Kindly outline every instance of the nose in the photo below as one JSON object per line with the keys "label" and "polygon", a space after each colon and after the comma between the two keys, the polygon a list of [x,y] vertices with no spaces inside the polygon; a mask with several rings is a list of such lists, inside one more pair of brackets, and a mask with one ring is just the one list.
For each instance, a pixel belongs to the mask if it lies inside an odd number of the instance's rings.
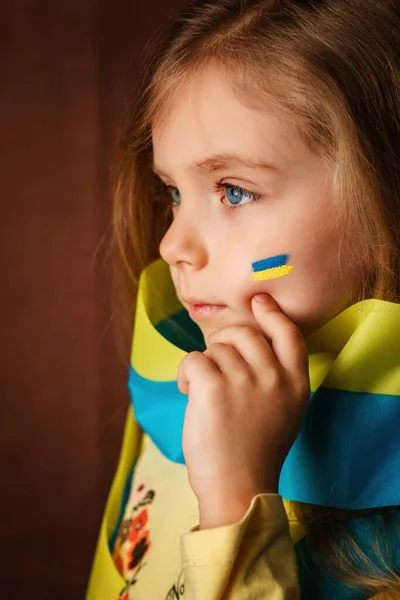
{"label": "nose", "polygon": [[198,270],[204,267],[208,261],[208,254],[205,242],[204,233],[205,229],[202,225],[202,221],[200,216],[191,214],[182,206],[180,206],[169,228],[161,241],[159,249],[162,258],[171,266],[179,267],[185,265],[189,266],[194,270]]}

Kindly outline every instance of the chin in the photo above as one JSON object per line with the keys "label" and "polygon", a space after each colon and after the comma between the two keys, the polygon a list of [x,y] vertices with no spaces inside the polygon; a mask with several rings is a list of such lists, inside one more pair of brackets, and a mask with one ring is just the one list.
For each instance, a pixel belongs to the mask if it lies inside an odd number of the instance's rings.
{"label": "chin", "polygon": [[223,326],[218,327],[214,324],[207,324],[203,323],[201,324],[197,322],[196,323],[199,327],[203,335],[205,341],[207,340],[208,334],[209,336],[212,332],[222,328]]}

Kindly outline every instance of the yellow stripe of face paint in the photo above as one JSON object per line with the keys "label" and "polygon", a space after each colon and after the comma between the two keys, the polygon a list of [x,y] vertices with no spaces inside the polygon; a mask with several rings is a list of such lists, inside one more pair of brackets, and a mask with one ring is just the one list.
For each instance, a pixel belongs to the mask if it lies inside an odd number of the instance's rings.
{"label": "yellow stripe of face paint", "polygon": [[285,265],[280,267],[275,267],[261,271],[255,272],[252,273],[252,277],[254,281],[261,281],[274,279],[286,276],[292,271],[294,267],[289,265]]}

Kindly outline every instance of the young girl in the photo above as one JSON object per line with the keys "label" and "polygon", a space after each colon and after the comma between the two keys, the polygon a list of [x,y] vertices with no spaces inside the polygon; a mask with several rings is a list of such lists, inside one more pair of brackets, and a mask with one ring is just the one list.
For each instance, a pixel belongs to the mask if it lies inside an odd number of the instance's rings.
{"label": "young girl", "polygon": [[91,600],[134,600],[349,599],[400,598],[400,94],[400,10],[397,0],[219,0],[193,3],[179,15],[146,73],[119,147],[116,166],[114,230],[126,273],[129,307],[137,295],[129,384],[134,409],[128,416],[121,458],[105,514],[87,596]]}

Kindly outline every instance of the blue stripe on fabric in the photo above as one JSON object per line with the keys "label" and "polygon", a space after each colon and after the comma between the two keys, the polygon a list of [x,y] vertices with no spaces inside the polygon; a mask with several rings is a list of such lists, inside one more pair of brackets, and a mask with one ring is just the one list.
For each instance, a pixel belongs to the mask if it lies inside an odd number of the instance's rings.
{"label": "blue stripe on fabric", "polygon": [[[307,413],[300,432],[285,461],[280,475],[279,492],[283,498],[325,506],[353,510],[400,504],[400,482],[399,475],[400,453],[400,396],[343,391],[320,387],[311,397]],[[180,393],[176,381],[158,382],[143,378],[130,366],[128,384],[136,418],[142,428],[166,457],[176,463],[185,464],[182,448],[182,435],[187,396]]]}
{"label": "blue stripe on fabric", "polygon": [[400,396],[338,390],[321,387],[313,394],[300,432],[282,468],[279,485],[279,492],[284,498],[324,506],[355,510],[400,504],[400,480],[399,475],[400,453]]}
{"label": "blue stripe on fabric", "polygon": [[273,268],[280,267],[286,265],[290,255],[283,254],[285,255],[280,255],[265,259],[252,263],[252,267],[255,272]]}
{"label": "blue stripe on fabric", "polygon": [[185,464],[182,448],[182,435],[185,412],[188,398],[179,391],[176,380],[159,382],[143,378],[130,365],[128,381],[128,385],[135,412],[135,417],[141,427],[150,437],[159,450],[171,461],[181,464]]}

